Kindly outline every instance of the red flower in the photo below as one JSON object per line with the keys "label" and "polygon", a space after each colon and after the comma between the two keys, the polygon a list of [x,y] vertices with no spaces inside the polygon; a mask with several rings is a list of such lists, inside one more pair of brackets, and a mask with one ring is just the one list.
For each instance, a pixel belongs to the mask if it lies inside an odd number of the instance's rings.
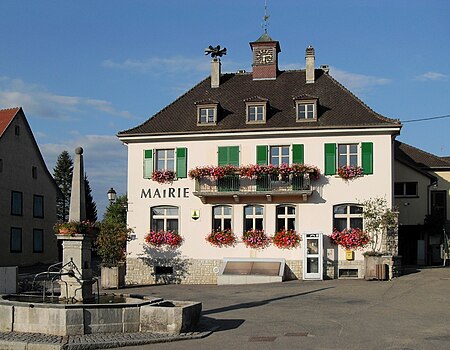
{"label": "red flower", "polygon": [[254,229],[250,229],[250,230],[243,233],[242,239],[245,245],[250,248],[259,249],[263,249],[269,246],[271,242],[271,238],[266,235],[263,230]]}
{"label": "red flower", "polygon": [[162,230],[157,231],[151,230],[144,238],[146,243],[155,247],[160,247],[166,245],[172,248],[176,248],[180,246],[183,240],[181,236],[173,231],[166,231]]}
{"label": "red flower", "polygon": [[282,249],[290,249],[297,248],[300,244],[301,240],[301,236],[297,234],[295,230],[287,230],[284,228],[279,231],[275,233],[272,239],[273,244]]}
{"label": "red flower", "polygon": [[223,230],[219,229],[217,230],[213,229],[211,233],[208,234],[205,238],[206,241],[215,246],[220,247],[227,247],[234,246],[236,243],[236,237],[231,230],[232,229],[227,229]]}
{"label": "red flower", "polygon": [[348,250],[354,250],[362,248],[366,246],[371,240],[369,235],[364,231],[358,228],[349,228],[351,229],[346,229],[339,231],[335,229],[331,235],[330,234],[330,239],[333,244],[339,245],[343,247]]}

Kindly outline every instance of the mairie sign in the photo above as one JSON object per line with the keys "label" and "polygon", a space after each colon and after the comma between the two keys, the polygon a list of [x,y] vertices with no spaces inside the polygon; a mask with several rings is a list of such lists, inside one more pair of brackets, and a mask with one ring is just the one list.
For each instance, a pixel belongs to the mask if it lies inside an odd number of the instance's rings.
{"label": "mairie sign", "polygon": [[189,188],[178,188],[170,187],[168,188],[161,189],[159,188],[155,188],[141,189],[141,198],[189,198]]}

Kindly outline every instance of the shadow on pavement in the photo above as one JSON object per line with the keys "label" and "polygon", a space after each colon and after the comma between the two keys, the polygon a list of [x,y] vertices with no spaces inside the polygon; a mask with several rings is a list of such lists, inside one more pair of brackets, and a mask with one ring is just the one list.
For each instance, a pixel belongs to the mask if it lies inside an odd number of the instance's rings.
{"label": "shadow on pavement", "polygon": [[235,329],[241,326],[245,321],[244,319],[218,319],[209,317],[201,316],[200,321],[198,325],[196,330],[201,331],[210,331],[217,332],[230,330]]}
{"label": "shadow on pavement", "polygon": [[242,303],[237,304],[219,308],[203,311],[201,315],[206,315],[220,313],[240,309],[252,308],[261,306],[266,305],[274,301],[297,297],[300,296],[314,293],[333,288],[335,287],[325,287],[327,288],[322,288],[314,290],[296,294],[284,296],[258,301]]}

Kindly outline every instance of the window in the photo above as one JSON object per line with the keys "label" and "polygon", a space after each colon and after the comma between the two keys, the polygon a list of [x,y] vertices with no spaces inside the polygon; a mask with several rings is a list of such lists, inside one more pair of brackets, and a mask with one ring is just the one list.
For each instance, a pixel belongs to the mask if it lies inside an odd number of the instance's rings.
{"label": "window", "polygon": [[216,206],[214,207],[213,208],[213,229],[217,230],[222,229],[231,229],[232,227],[232,207],[230,206]]}
{"label": "window", "polygon": [[276,209],[276,230],[279,231],[283,228],[285,228],[289,230],[295,230],[295,208],[294,206],[286,205],[279,205]]}
{"label": "window", "polygon": [[178,207],[170,206],[159,206],[151,208],[151,229],[156,231],[163,230],[167,231],[168,230],[178,233],[179,228],[178,225],[179,217],[178,219],[179,211]]}
{"label": "window", "polygon": [[251,229],[257,229],[262,230],[263,228],[263,221],[264,207],[259,205],[249,205],[244,207],[244,227],[245,231],[247,231]]}
{"label": "window", "polygon": [[278,166],[284,164],[289,164],[290,160],[289,154],[290,152],[290,147],[288,146],[271,146],[270,149],[270,164],[276,166]]}
{"label": "window", "polygon": [[22,230],[23,229],[19,228],[12,227],[10,231],[10,252],[14,253],[17,252],[22,252]]}
{"label": "window", "polygon": [[247,106],[247,122],[250,123],[258,123],[265,122],[265,105],[260,104],[256,105],[250,104],[248,105]]}
{"label": "window", "polygon": [[316,119],[315,114],[315,104],[313,103],[298,103],[297,106],[297,120],[305,120]]}
{"label": "window", "polygon": [[16,125],[15,128],[15,134],[16,136],[20,136],[20,126]]}
{"label": "window", "polygon": [[358,164],[358,145],[356,144],[339,144],[338,147],[338,167],[340,168],[344,166],[357,166]]}
{"label": "window", "polygon": [[33,217],[36,218],[43,218],[44,216],[44,197],[40,195],[33,195]]}
{"label": "window", "polygon": [[365,175],[373,174],[374,165],[373,156],[373,142],[363,142],[360,144],[341,144],[329,143],[325,144],[325,175],[335,175],[338,168],[345,166],[361,166]]}
{"label": "window", "polygon": [[187,148],[181,147],[174,149],[166,149],[154,150],[148,149],[143,151],[143,177],[149,179],[147,178],[152,178],[152,174],[154,170],[168,170],[176,172],[176,175],[178,179],[187,177]]}
{"label": "window", "polygon": [[37,179],[37,168],[36,166],[32,166],[32,177],[33,179]]}
{"label": "window", "polygon": [[394,187],[394,194],[396,197],[417,196],[418,196],[418,183],[416,182],[395,182]]}
{"label": "window", "polygon": [[198,110],[198,124],[202,125],[205,124],[215,124],[216,122],[216,108],[214,107],[199,107]]}
{"label": "window", "polygon": [[0,159],[0,173],[3,172],[3,159]]}
{"label": "window", "polygon": [[174,159],[175,154],[175,150],[173,149],[163,149],[161,150],[156,150],[155,157],[155,170],[166,170],[175,171],[175,157]]}
{"label": "window", "polygon": [[334,211],[333,224],[334,228],[340,231],[351,228],[356,228],[363,229],[363,208],[360,206],[348,204],[344,204],[342,205],[338,205],[334,206],[333,211]]}
{"label": "window", "polygon": [[11,215],[16,215],[20,216],[23,215],[23,192],[13,191],[11,193]]}
{"label": "window", "polygon": [[43,240],[43,230],[41,229],[33,229],[33,252],[36,253],[41,253],[44,251]]}
{"label": "window", "polygon": [[229,146],[225,147],[218,147],[218,164],[219,166],[228,165],[232,165],[239,166],[239,146]]}

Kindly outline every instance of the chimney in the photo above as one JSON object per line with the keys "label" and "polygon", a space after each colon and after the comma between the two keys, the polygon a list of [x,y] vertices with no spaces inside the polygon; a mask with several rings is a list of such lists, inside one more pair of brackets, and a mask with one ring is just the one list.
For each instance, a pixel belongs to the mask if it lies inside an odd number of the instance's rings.
{"label": "chimney", "polygon": [[314,83],[315,79],[315,57],[314,48],[310,45],[309,45],[306,50],[306,83]]}
{"label": "chimney", "polygon": [[215,57],[211,59],[211,88],[218,88],[220,84],[221,67],[221,63],[219,58]]}

